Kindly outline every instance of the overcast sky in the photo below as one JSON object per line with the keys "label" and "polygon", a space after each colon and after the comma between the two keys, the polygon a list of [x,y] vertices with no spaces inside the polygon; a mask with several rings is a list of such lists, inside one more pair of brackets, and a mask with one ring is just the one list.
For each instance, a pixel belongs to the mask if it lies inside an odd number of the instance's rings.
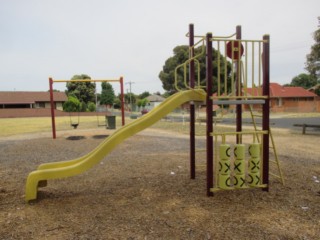
{"label": "overcast sky", "polygon": [[[87,74],[94,79],[114,79],[123,76],[126,83],[133,82],[131,91],[137,94],[146,91],[164,93],[158,75],[168,57],[172,56],[172,50],[176,45],[189,44],[186,35],[189,23],[194,23],[196,35],[203,35],[210,31],[215,35],[229,35],[235,32],[236,25],[242,25],[242,39],[261,39],[263,34],[271,34],[271,82],[290,83],[294,76],[304,72],[306,57],[313,42],[312,33],[317,30],[320,5],[320,0],[231,0],[225,1],[205,0],[60,0],[0,0],[0,91],[48,91],[48,76],[57,79],[69,79],[76,74]],[[65,90],[65,84],[54,84],[55,89]],[[117,93],[119,84],[113,84]],[[125,84],[125,90],[129,89],[129,84]]]}

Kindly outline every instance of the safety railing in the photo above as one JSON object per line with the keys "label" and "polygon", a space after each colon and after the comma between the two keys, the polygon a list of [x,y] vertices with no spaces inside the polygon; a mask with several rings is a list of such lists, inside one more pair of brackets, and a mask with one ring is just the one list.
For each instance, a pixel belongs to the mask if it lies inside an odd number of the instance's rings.
{"label": "safety railing", "polygon": [[196,47],[200,45],[201,43],[201,52],[196,55],[190,58],[186,61],[175,68],[175,87],[177,91],[181,91],[182,90],[178,85],[179,80],[178,77],[179,77],[178,70],[183,67],[183,83],[185,88],[187,89],[191,89],[187,81],[188,79],[187,68],[190,62],[194,61],[196,65],[197,69],[197,74],[196,78],[197,80],[197,84],[194,88],[204,88],[204,86],[201,86],[200,71],[200,63],[198,59],[200,57],[205,54],[205,37],[203,36],[194,36],[200,38],[200,40],[193,45],[194,46],[189,47],[189,56],[192,56],[191,52],[195,52]]}

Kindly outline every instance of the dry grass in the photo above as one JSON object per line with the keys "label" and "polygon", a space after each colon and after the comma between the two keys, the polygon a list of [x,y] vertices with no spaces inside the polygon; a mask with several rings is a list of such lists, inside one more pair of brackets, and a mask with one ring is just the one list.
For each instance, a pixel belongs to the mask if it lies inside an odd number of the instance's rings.
{"label": "dry grass", "polygon": [[[52,132],[51,123],[51,117],[36,117],[34,118],[0,118],[0,136],[8,136],[20,134],[46,132]],[[80,121],[79,124],[78,129],[98,129],[98,121],[96,116],[86,117],[80,117]],[[55,117],[56,126],[56,130],[59,131],[71,130],[74,128],[70,126],[70,117]],[[71,122],[78,122],[78,117],[72,117]],[[121,118],[117,118],[117,126],[121,126]],[[99,116],[99,120],[100,124],[104,122],[104,117]],[[130,119],[126,119],[127,122],[130,122]]]}

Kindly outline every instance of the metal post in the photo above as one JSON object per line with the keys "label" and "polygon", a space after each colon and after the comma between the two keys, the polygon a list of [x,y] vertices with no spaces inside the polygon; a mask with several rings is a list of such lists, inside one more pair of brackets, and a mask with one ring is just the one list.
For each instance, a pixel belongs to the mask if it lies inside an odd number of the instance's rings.
{"label": "metal post", "polygon": [[121,108],[122,122],[122,126],[126,125],[125,124],[125,120],[124,105],[124,89],[123,78],[121,75],[120,80],[120,94]]}
{"label": "metal post", "polygon": [[[240,63],[241,57],[241,45],[239,42],[238,47],[238,51],[234,54],[238,54],[237,59],[238,59],[236,63],[236,85],[235,83],[236,89],[236,95],[239,96],[242,94],[241,91],[242,86],[241,85],[241,67]],[[241,132],[242,130],[242,106],[241,104],[237,104],[236,107],[236,130],[237,132]],[[239,40],[242,38],[241,33],[241,26],[237,26],[236,29],[236,39],[240,39]],[[242,135],[240,134],[241,135],[236,135],[237,139],[236,140],[237,143],[241,143],[242,141]]]}
{"label": "metal post", "polygon": [[213,176],[213,136],[210,135],[213,131],[213,112],[212,114],[213,108],[213,101],[211,97],[212,97],[213,93],[212,89],[213,85],[212,80],[212,41],[211,42],[212,37],[212,33],[207,33],[206,38],[206,76],[207,86],[206,107],[207,121],[206,132],[207,164],[207,196],[213,196],[213,192],[211,192],[211,188],[213,188],[213,181],[214,183]]}
{"label": "metal post", "polygon": [[270,122],[269,123],[270,111],[270,36],[268,35],[264,35],[263,38],[264,41],[263,46],[263,62],[262,60],[263,68],[263,96],[267,96],[267,98],[263,107],[262,130],[267,131],[268,131],[268,134],[264,134],[263,137],[263,177],[262,182],[263,184],[267,184],[267,187],[263,188],[264,191],[269,191],[268,182],[269,184],[269,134],[270,134],[269,130],[269,126]]}
{"label": "metal post", "polygon": [[[190,177],[191,179],[195,179],[195,106],[193,101],[191,102],[190,103]],[[194,57],[194,47],[193,49],[194,43],[194,26],[193,24],[189,24],[189,58],[190,58]],[[189,84],[192,89],[195,87],[195,67],[193,59],[189,64]]]}
{"label": "metal post", "polygon": [[51,112],[52,128],[52,135],[53,139],[56,139],[56,134],[55,117],[54,107],[53,90],[53,79],[51,78],[49,78],[49,84],[50,98]]}

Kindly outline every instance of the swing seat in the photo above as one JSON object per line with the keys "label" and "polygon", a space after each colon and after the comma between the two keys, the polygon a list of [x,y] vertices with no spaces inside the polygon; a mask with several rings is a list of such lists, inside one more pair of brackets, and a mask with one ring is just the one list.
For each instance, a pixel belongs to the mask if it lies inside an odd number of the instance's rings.
{"label": "swing seat", "polygon": [[74,129],[78,129],[77,128],[79,124],[80,123],[72,123],[71,125]]}

